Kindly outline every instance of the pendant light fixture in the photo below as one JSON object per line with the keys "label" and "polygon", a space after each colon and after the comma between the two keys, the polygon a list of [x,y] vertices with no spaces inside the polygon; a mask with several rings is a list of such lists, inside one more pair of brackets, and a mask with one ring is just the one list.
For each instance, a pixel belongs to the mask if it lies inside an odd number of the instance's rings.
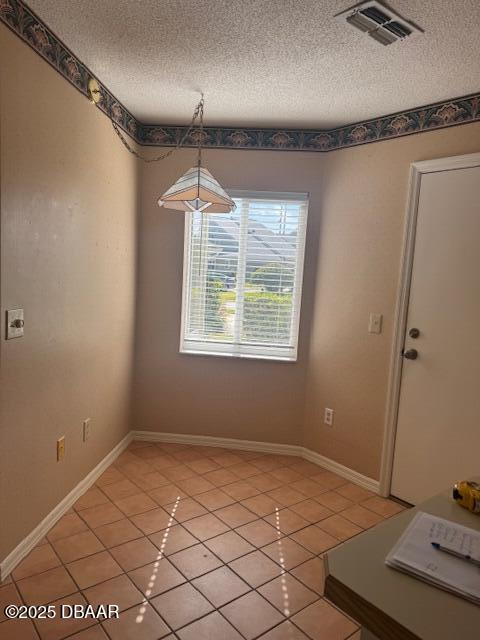
{"label": "pendant light fixture", "polygon": [[203,95],[198,106],[199,128],[197,134],[198,144],[197,165],[187,170],[158,200],[158,206],[188,212],[197,211],[203,213],[227,213],[233,211],[236,205],[226,192],[208,170],[202,167],[201,163],[202,155],[203,125],[204,100]]}
{"label": "pendant light fixture", "polygon": [[[228,213],[234,211],[236,207],[235,203],[208,170],[201,165],[202,154],[204,99],[203,94],[195,109],[190,125],[183,137],[175,146],[160,156],[149,158],[143,156],[130,146],[128,141],[120,130],[116,122],[112,120],[112,126],[127,150],[145,163],[157,162],[168,157],[185,144],[187,138],[191,136],[195,123],[199,120],[199,126],[196,133],[197,143],[197,164],[180,177],[158,200],[158,206],[185,212],[216,213]],[[88,86],[89,96],[93,104],[98,104],[102,98],[98,83],[92,78]]]}

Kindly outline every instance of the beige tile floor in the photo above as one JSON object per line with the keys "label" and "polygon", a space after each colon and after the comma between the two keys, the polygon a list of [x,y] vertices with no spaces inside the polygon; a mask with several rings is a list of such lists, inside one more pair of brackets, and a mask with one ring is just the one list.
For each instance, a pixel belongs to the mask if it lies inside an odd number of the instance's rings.
{"label": "beige tile floor", "polygon": [[[358,625],[323,598],[323,553],[402,510],[402,506],[377,496],[313,464],[294,457],[173,444],[134,442],[78,501],[0,587],[0,640],[60,640],[67,637],[77,640],[254,640],[358,640]],[[3,611],[9,603],[30,605],[51,604],[117,604],[120,608],[120,620],[39,620],[34,622],[6,620]]]}

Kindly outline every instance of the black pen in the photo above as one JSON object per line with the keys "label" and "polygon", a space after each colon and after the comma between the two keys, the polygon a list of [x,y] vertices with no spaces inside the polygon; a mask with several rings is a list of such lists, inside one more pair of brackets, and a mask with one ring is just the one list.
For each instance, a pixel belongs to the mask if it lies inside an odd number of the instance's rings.
{"label": "black pen", "polygon": [[444,547],[438,543],[432,542],[432,546],[436,549],[444,552],[449,554],[453,556],[467,561],[475,565],[480,567],[480,561],[474,558],[469,555],[465,555],[451,549]]}

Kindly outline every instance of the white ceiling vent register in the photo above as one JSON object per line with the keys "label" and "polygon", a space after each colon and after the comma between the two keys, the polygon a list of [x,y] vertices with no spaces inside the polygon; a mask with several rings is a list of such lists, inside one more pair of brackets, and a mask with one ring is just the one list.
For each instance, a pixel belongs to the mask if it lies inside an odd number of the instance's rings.
{"label": "white ceiling vent register", "polygon": [[336,15],[337,19],[346,20],[349,24],[366,33],[375,40],[384,45],[388,45],[403,39],[416,33],[423,33],[420,29],[389,8],[388,8],[376,0],[368,0]]}

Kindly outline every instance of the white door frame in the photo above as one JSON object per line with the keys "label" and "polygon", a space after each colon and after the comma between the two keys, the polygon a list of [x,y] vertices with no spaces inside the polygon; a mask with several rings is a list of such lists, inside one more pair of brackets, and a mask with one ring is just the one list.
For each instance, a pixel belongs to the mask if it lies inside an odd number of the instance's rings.
{"label": "white door frame", "polygon": [[415,244],[419,195],[420,194],[421,180],[423,174],[475,167],[480,166],[480,153],[423,161],[412,163],[410,168],[409,191],[407,203],[400,280],[398,290],[396,306],[387,398],[380,476],[379,492],[383,497],[390,494],[400,393],[402,369],[402,360],[401,353],[404,343],[408,310]]}

